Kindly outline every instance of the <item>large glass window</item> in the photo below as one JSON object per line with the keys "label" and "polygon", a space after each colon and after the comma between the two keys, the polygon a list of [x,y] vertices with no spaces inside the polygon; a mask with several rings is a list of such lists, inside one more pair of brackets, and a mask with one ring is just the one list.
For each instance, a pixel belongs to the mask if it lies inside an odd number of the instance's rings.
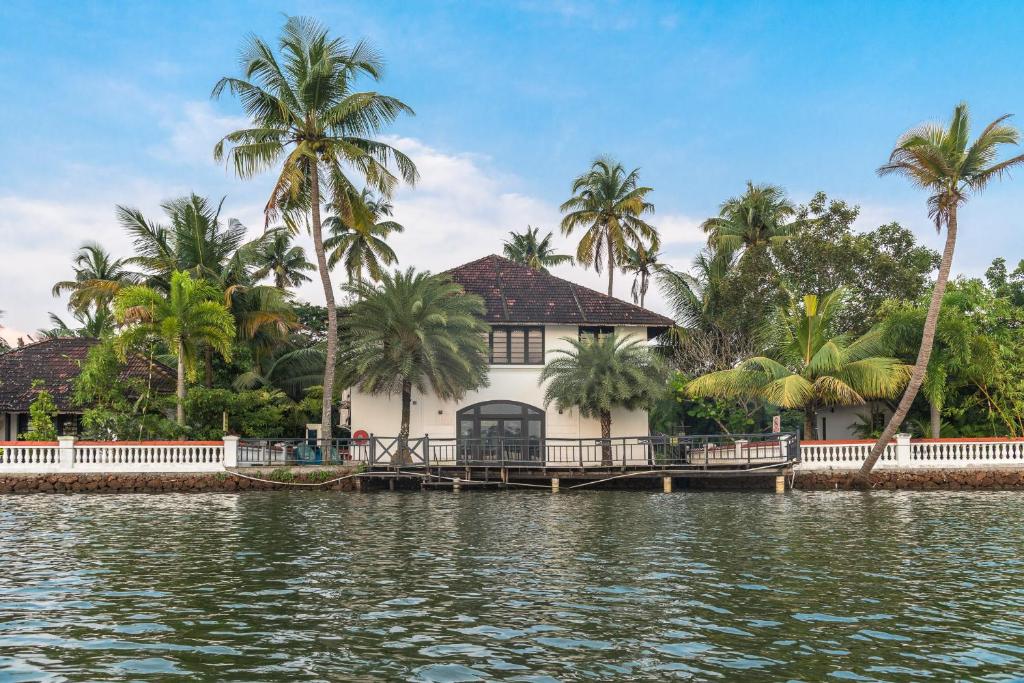
{"label": "large glass window", "polygon": [[542,458],[544,431],[544,412],[540,409],[526,404],[509,401],[492,401],[477,404],[460,410],[457,415],[458,424],[459,456],[462,461],[537,461]]}
{"label": "large glass window", "polygon": [[590,341],[599,340],[614,333],[614,327],[610,326],[579,326],[579,338],[581,341],[586,340]]}
{"label": "large glass window", "polygon": [[544,331],[542,327],[526,327],[494,326],[491,331],[489,337],[490,363],[496,365],[544,364]]}

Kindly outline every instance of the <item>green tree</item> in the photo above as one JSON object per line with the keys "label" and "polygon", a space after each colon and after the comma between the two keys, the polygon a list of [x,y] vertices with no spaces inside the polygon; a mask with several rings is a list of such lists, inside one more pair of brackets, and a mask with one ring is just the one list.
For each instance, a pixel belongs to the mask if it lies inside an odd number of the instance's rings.
{"label": "green tree", "polygon": [[599,419],[602,443],[602,461],[604,465],[611,465],[611,444],[612,410],[619,407],[631,410],[651,408],[665,390],[666,373],[660,361],[640,340],[612,334],[592,339],[564,338],[571,348],[556,350],[541,372],[539,381],[544,387],[544,406],[555,403],[559,410],[578,409],[582,417]]}
{"label": "green tree", "polygon": [[72,309],[72,316],[80,327],[73,327],[51,311],[49,317],[52,328],[39,330],[40,336],[47,338],[74,337],[101,338],[114,332],[116,322],[112,310],[106,306],[81,309]]}
{"label": "green tree", "polygon": [[776,320],[765,329],[767,354],[745,359],[732,368],[707,374],[692,380],[685,389],[691,397],[750,400],[757,399],[782,408],[803,410],[805,439],[815,434],[815,411],[821,407],[839,405],[862,405],[869,399],[894,397],[906,382],[909,368],[887,354],[884,337],[876,330],[855,339],[835,332],[835,319],[842,305],[845,292],[838,290],[820,300],[814,295],[806,295],[799,304],[795,301],[777,313]]}
{"label": "green tree", "polygon": [[312,280],[304,273],[317,270],[315,266],[307,260],[303,247],[293,244],[294,234],[285,226],[268,231],[270,238],[259,245],[254,254],[254,265],[256,269],[252,276],[257,281],[270,276],[273,280],[274,286],[282,291],[297,287]]}
{"label": "green tree", "polygon": [[982,191],[993,179],[1000,177],[1011,168],[1024,163],[1024,153],[997,163],[996,158],[1002,146],[1018,144],[1019,136],[1017,129],[1005,124],[1008,115],[1000,117],[987,126],[973,143],[969,143],[969,115],[966,103],[960,103],[955,109],[948,128],[935,124],[926,124],[903,135],[890,155],[889,162],[877,169],[880,175],[901,174],[915,185],[931,192],[928,201],[929,214],[938,230],[946,229],[946,239],[936,280],[926,316],[916,363],[905,391],[892,417],[859,471],[859,478],[866,479],[886,446],[903,423],[925,378],[934,340],[942,301],[951,266],[956,241],[958,208],[974,193]]}
{"label": "green tree", "polygon": [[344,384],[370,394],[401,394],[401,421],[399,433],[399,450],[402,460],[407,459],[412,391],[430,392],[441,400],[458,400],[467,392],[487,385],[486,325],[483,321],[484,303],[480,297],[464,293],[461,287],[444,277],[411,270],[383,273],[380,284],[354,282],[347,288],[358,297],[348,318],[346,347],[341,370]]}
{"label": "green tree", "polygon": [[763,255],[768,249],[778,247],[790,237],[793,229],[792,220],[797,212],[781,187],[770,185],[754,185],[748,180],[746,192],[738,197],[730,198],[721,205],[719,215],[705,220],[701,227],[708,235],[708,243],[715,251],[728,257],[740,253],[740,263]]}
{"label": "green tree", "polygon": [[539,238],[539,229],[528,225],[524,233],[509,232],[510,238],[503,243],[503,252],[506,257],[514,262],[526,265],[535,270],[547,273],[549,268],[565,264],[573,264],[572,256],[557,253],[551,245],[553,235],[550,231],[543,239]]}
{"label": "green tree", "polygon": [[57,437],[57,432],[54,421],[58,414],[58,409],[51,393],[43,388],[44,384],[41,380],[34,380],[32,386],[35,396],[29,407],[29,430],[21,435],[21,439],[27,441],[55,441]]}
{"label": "green tree", "polygon": [[118,347],[123,357],[128,349],[136,347],[148,340],[157,339],[167,345],[177,359],[176,420],[181,427],[185,425],[184,405],[186,394],[186,374],[195,378],[197,358],[201,349],[208,345],[226,359],[230,358],[231,345],[235,332],[235,323],[229,311],[219,300],[220,296],[216,289],[203,280],[193,280],[188,273],[174,272],[171,277],[169,291],[165,294],[153,288],[139,285],[126,288],[115,297],[114,304],[115,313],[120,323],[128,325],[118,339]]}
{"label": "green tree", "polygon": [[69,309],[75,312],[84,312],[94,306],[98,318],[100,309],[109,309],[109,304],[120,289],[138,281],[138,275],[128,269],[128,261],[124,259],[116,259],[97,242],[84,242],[73,259],[74,279],[57,282],[51,290],[54,297],[70,292]]}
{"label": "green tree", "polygon": [[585,231],[578,245],[576,259],[579,263],[593,266],[598,273],[605,266],[608,272],[608,295],[612,297],[614,270],[625,260],[626,248],[657,240],[657,230],[642,219],[646,214],[653,213],[654,207],[646,198],[653,188],[639,185],[639,168],[627,173],[622,165],[609,157],[602,157],[595,160],[589,170],[575,179],[572,185],[572,195],[559,209],[565,214],[561,222],[561,229],[564,235],[569,235],[578,228]]}
{"label": "green tree", "polygon": [[386,240],[393,233],[400,233],[405,230],[402,225],[390,219],[393,206],[386,200],[376,198],[365,188],[358,199],[351,202],[351,219],[347,220],[341,215],[330,216],[325,222],[331,236],[325,241],[325,248],[329,250],[328,264],[332,268],[341,263],[350,282],[361,282],[364,271],[372,281],[379,281],[386,267],[397,263],[397,256]]}
{"label": "green tree", "polygon": [[[321,211],[325,193],[345,220],[353,216],[352,198],[359,196],[351,177],[353,172],[382,197],[391,197],[400,177],[411,184],[418,176],[414,163],[400,151],[371,137],[404,113],[413,114],[411,107],[397,99],[374,92],[357,92],[354,87],[359,76],[380,80],[383,65],[377,52],[363,41],[350,47],[343,39],[329,37],[328,30],[312,19],[289,16],[279,39],[277,55],[268,43],[251,35],[243,46],[242,78],[223,77],[215,86],[211,95],[218,98],[225,89],[239,97],[252,126],[229,133],[214,148],[214,158],[226,161],[240,178],[249,178],[282,163],[265,210],[268,222],[280,213],[297,206],[308,209],[318,267],[326,301],[328,323],[321,436],[331,438],[334,378],[338,339],[337,312],[322,231]],[[399,177],[389,169],[396,166]]]}
{"label": "green tree", "polygon": [[635,247],[627,247],[622,264],[623,271],[634,275],[631,293],[633,301],[643,308],[652,275],[661,268],[659,249],[661,245],[656,237],[650,244],[640,244]]}

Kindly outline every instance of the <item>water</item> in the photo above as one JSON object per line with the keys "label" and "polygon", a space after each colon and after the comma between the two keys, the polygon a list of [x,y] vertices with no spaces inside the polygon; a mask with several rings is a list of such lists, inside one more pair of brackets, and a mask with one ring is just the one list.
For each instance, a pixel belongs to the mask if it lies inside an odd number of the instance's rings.
{"label": "water", "polygon": [[353,494],[273,493],[0,497],[0,680],[130,680],[190,677],[194,680],[661,680],[674,677],[700,680],[947,679],[1002,680],[1024,677],[1024,495],[1015,493],[814,493],[772,494],[593,492],[583,494],[503,493],[395,493]]}

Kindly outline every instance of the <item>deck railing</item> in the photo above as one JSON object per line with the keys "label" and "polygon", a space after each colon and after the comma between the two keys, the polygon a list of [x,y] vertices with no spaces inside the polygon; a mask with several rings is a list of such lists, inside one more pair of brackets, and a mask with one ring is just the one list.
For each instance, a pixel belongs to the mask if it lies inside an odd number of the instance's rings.
{"label": "deck railing", "polygon": [[56,442],[0,442],[0,473],[118,473],[223,471],[225,467],[235,467],[238,437],[228,436],[222,441],[149,441],[141,442],[119,441],[108,442],[80,441],[70,437],[62,437]]}
{"label": "deck railing", "polygon": [[[1004,438],[920,439],[912,440],[909,435],[899,434],[894,441],[887,445],[875,467],[881,469],[978,469],[994,466],[1024,466],[1024,439]],[[860,468],[875,444],[875,440],[852,440],[848,441],[805,441],[801,443],[801,461],[798,470],[851,470]]]}
{"label": "deck railing", "polygon": [[373,435],[363,438],[333,439],[329,442],[311,439],[241,440],[238,449],[239,465],[272,465],[362,463],[369,467],[576,467],[726,467],[739,468],[795,462],[800,458],[796,434],[784,433],[763,435],[697,436],[672,437],[664,435],[629,437],[602,438],[522,437],[466,438],[421,436],[408,439],[404,446],[398,437],[382,437]]}

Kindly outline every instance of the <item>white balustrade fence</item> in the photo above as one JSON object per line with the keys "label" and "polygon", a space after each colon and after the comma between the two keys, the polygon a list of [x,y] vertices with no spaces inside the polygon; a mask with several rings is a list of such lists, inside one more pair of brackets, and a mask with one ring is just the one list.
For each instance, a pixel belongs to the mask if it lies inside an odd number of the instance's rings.
{"label": "white balustrade fence", "polygon": [[[1024,466],[1024,439],[988,438],[962,439],[925,439],[912,441],[908,435],[901,434],[884,449],[875,469],[981,469],[997,466]],[[801,462],[796,468],[801,471],[822,470],[854,470],[860,468],[874,445],[874,440],[852,441],[817,441],[801,443]]]}
{"label": "white balustrade fence", "polygon": [[74,438],[60,437],[57,443],[25,442],[0,442],[0,473],[102,473],[213,472],[237,465],[238,437],[228,436],[223,441],[195,442],[180,441],[176,442],[77,442]]}

